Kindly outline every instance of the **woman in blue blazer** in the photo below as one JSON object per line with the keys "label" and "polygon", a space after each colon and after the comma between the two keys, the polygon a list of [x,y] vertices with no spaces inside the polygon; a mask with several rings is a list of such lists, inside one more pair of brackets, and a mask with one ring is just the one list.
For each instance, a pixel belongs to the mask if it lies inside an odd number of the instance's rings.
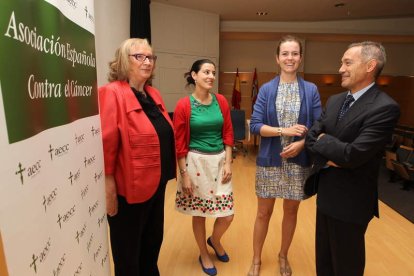
{"label": "woman in blue blazer", "polygon": [[289,248],[295,231],[298,211],[300,201],[306,198],[303,189],[303,184],[310,171],[310,161],[304,147],[304,137],[308,130],[321,114],[321,106],[319,93],[315,84],[305,81],[297,74],[299,66],[302,60],[302,45],[298,38],[291,36],[286,36],[281,39],[276,52],[276,61],[280,67],[280,75],[262,86],[259,92],[251,119],[250,132],[261,135],[260,147],[256,163],[256,193],[258,200],[258,205],[253,236],[253,261],[248,274],[252,276],[259,275],[262,250],[276,198],[284,199],[283,207],[284,211],[282,226],[282,240],[279,255],[280,272],[282,276],[287,276],[293,273],[287,258]]}

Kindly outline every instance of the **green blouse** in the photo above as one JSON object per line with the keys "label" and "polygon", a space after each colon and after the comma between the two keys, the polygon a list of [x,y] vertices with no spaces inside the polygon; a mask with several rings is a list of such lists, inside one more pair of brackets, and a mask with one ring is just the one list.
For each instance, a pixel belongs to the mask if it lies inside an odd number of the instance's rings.
{"label": "green blouse", "polygon": [[218,152],[223,150],[224,146],[222,136],[223,117],[217,100],[214,94],[212,94],[212,102],[208,105],[200,104],[191,94],[190,99],[191,108],[190,127],[190,141],[189,148],[192,149],[204,152]]}

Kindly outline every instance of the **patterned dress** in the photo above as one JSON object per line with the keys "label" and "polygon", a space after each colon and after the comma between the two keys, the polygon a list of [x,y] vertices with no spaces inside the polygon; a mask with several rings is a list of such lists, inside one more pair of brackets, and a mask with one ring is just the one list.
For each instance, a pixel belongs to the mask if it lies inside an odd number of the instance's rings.
{"label": "patterned dress", "polygon": [[[259,198],[279,198],[295,200],[301,200],[306,198],[303,189],[303,185],[304,181],[310,172],[310,168],[301,166],[291,162],[284,158],[282,158],[282,165],[279,167],[267,167],[257,166],[256,173],[256,193]],[[277,116],[280,127],[285,128],[297,124],[301,102],[299,92],[299,87],[297,82],[291,83],[280,83],[278,87],[278,92],[275,104],[276,108]],[[282,136],[281,139],[282,148],[292,143],[293,137],[287,136]]]}

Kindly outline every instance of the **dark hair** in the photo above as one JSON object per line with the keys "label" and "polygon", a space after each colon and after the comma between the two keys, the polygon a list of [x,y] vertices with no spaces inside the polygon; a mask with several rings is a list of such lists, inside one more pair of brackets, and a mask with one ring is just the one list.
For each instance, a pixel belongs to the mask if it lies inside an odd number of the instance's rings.
{"label": "dark hair", "polygon": [[195,85],[195,80],[192,78],[191,73],[193,72],[198,73],[201,68],[203,64],[210,64],[214,65],[214,67],[216,66],[214,62],[208,59],[202,59],[195,61],[191,67],[190,71],[185,73],[184,76],[185,77],[187,82],[186,86],[193,85]]}
{"label": "dark hair", "polygon": [[364,62],[366,62],[372,59],[374,59],[377,61],[377,65],[375,69],[375,78],[376,78],[381,74],[382,70],[385,65],[386,61],[386,54],[385,49],[381,43],[370,41],[365,41],[357,43],[353,43],[348,46],[348,49],[355,47],[361,47],[361,57]]}
{"label": "dark hair", "polygon": [[280,51],[280,47],[283,43],[291,41],[296,42],[298,43],[300,50],[300,56],[302,56],[303,52],[303,47],[301,41],[298,37],[291,35],[284,35],[280,40],[277,46],[276,55],[279,56]]}

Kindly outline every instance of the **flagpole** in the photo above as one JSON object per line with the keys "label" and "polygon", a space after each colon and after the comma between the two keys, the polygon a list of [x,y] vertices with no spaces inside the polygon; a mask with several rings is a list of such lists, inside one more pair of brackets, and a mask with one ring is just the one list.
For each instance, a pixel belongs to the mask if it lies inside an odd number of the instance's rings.
{"label": "flagpole", "polygon": [[255,68],[253,76],[252,87],[251,97],[252,105],[252,114],[254,110],[254,105],[257,98],[258,92],[258,85],[257,72],[256,68]]}
{"label": "flagpole", "polygon": [[232,99],[232,105],[233,109],[240,109],[241,96],[240,81],[238,68],[237,67],[236,75],[233,88]]}

